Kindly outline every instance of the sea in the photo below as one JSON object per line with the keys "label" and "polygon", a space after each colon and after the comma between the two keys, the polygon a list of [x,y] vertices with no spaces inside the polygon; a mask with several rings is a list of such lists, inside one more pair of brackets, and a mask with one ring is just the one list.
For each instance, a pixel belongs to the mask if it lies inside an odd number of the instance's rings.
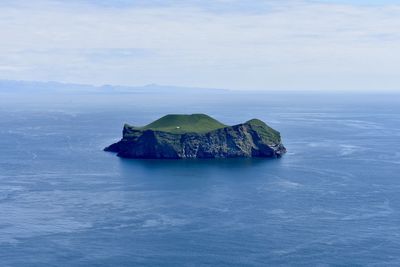
{"label": "sea", "polygon": [[[400,266],[400,94],[391,93],[333,92],[251,92],[209,91],[202,93],[152,92],[143,92],[46,94],[0,93],[0,266]],[[144,125],[166,114],[177,114],[205,113],[227,124],[238,124],[253,118],[261,119],[280,132],[288,152],[280,159],[156,160],[123,159],[102,149],[121,138],[123,124]]]}

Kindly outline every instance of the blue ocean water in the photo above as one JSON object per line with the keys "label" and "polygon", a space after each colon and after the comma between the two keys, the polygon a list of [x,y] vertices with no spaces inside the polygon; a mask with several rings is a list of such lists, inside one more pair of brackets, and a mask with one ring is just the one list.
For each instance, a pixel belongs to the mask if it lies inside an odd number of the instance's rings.
{"label": "blue ocean water", "polygon": [[[351,94],[271,93],[231,94],[226,93],[178,97],[163,95],[86,96],[68,99],[46,100],[9,98],[0,104],[0,266],[283,266],[400,266],[400,98],[396,95]],[[282,159],[182,160],[135,160],[121,159],[101,149],[120,138],[123,123],[143,125],[167,113],[193,113],[204,112],[228,124],[240,123],[254,117],[262,119],[281,132],[288,153]]]}

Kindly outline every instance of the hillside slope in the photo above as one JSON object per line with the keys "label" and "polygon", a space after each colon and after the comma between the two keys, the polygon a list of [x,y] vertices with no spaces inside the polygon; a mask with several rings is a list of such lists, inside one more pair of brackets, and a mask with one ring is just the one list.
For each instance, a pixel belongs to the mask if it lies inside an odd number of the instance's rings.
{"label": "hillside slope", "polygon": [[165,132],[182,134],[183,133],[203,133],[222,128],[227,126],[207,115],[203,114],[191,114],[191,115],[173,114],[163,116],[163,117],[143,127],[139,127],[136,129],[145,130],[163,131]]}

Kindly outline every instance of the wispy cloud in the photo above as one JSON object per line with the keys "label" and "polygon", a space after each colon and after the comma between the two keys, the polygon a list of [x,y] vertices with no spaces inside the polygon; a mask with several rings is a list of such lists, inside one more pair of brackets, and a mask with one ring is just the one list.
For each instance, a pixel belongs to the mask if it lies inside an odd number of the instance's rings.
{"label": "wispy cloud", "polygon": [[103,1],[75,0],[67,1],[39,1],[34,2],[20,1],[1,2],[0,7],[0,67],[0,78],[9,79],[53,80],[98,84],[107,83],[135,85],[153,83],[247,89],[397,89],[400,81],[397,71],[400,65],[400,7],[394,3],[376,5],[349,1],[345,4],[334,1],[251,1],[230,0],[180,1],[131,1],[125,0]]}

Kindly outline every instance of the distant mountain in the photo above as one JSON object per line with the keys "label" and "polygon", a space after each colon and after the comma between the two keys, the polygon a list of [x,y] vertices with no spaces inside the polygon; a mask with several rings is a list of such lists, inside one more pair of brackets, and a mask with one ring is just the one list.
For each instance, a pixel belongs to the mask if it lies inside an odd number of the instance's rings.
{"label": "distant mountain", "polygon": [[80,84],[56,82],[25,81],[5,80],[0,80],[0,93],[18,93],[22,92],[27,93],[96,93],[118,93],[122,94],[131,93],[188,93],[223,92],[226,92],[230,90],[220,89],[205,88],[185,87],[153,84],[142,86],[130,86],[108,85],[97,86],[84,84]]}
{"label": "distant mountain", "polygon": [[49,82],[27,81],[3,80],[0,80],[0,92],[33,92],[37,93],[44,92],[58,92],[63,91],[68,92],[68,91],[72,92],[83,91],[87,92],[88,91],[95,91],[98,87],[82,84],[73,84],[57,82]]}

